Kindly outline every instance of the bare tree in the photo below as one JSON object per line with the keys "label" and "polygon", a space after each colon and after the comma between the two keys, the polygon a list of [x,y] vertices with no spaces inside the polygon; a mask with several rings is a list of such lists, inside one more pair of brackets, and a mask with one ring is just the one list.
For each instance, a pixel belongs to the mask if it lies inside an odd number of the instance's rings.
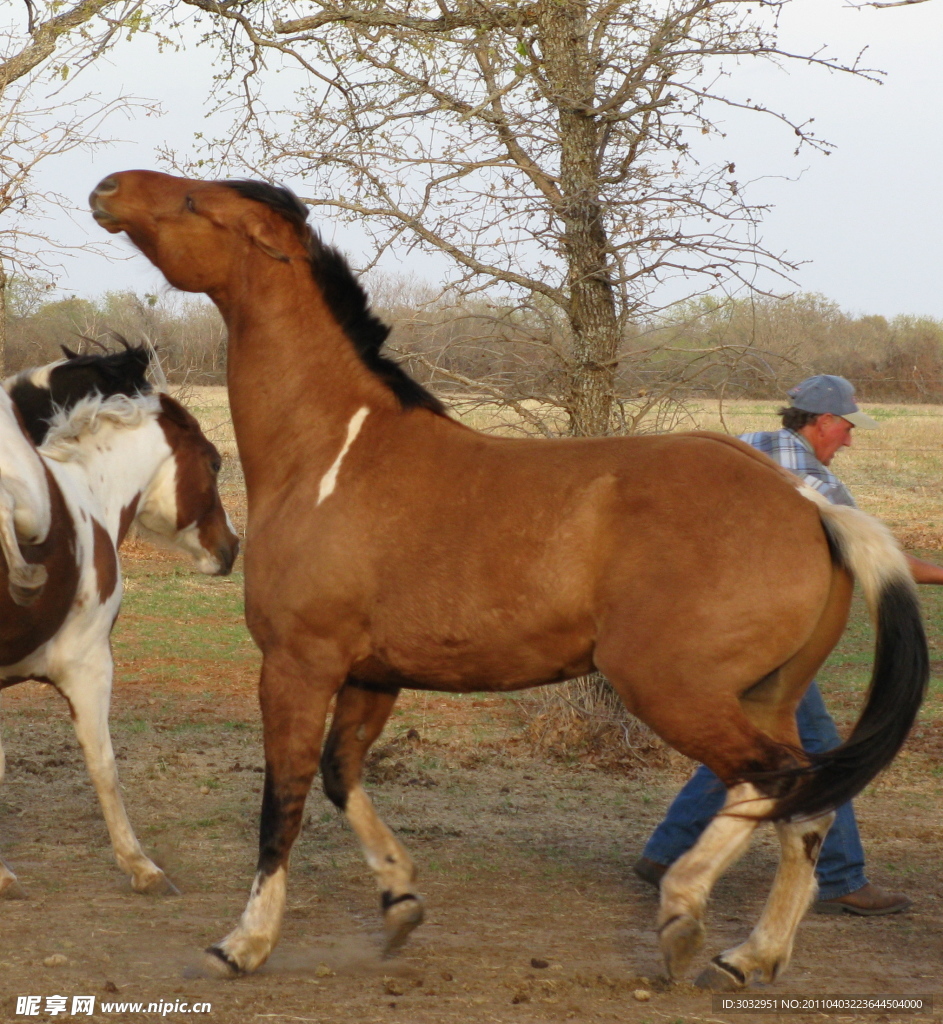
{"label": "bare tree", "polygon": [[56,0],[25,0],[17,10],[5,10],[0,23],[0,372],[4,364],[7,288],[14,275],[53,279],[55,262],[50,253],[65,248],[43,230],[42,222],[51,206],[70,208],[65,197],[37,186],[36,171],[40,164],[70,151],[102,144],[101,126],[114,112],[144,105],[122,97],[106,103],[93,95],[77,95],[72,85],[75,77],[117,39],[120,30],[143,28],[142,0],[82,0],[69,4]]}
{"label": "bare tree", "polygon": [[[355,221],[371,234],[370,266],[392,245],[439,256],[448,294],[487,296],[497,309],[529,327],[531,344],[556,364],[545,396],[563,408],[572,434],[602,434],[618,428],[619,363],[633,358],[626,344],[662,309],[665,284],[688,295],[753,285],[759,273],[788,274],[791,263],[763,247],[757,233],[763,209],[747,200],[733,161],[702,163],[700,140],[721,137],[723,112],[733,107],[777,118],[800,147],[829,148],[803,123],[735,91],[728,76],[734,64],[755,59],[870,75],[855,62],[843,63],[824,52],[793,54],[777,44],[777,15],[788,0],[758,3],[741,0],[394,0],[383,3],[313,0],[300,18],[290,2],[186,1],[210,14],[230,65],[228,78],[243,100],[240,124],[205,155],[219,168],[237,155],[264,176],[304,178],[306,201]],[[292,67],[304,73],[304,85],[288,109],[264,100],[274,90],[266,72]]]}

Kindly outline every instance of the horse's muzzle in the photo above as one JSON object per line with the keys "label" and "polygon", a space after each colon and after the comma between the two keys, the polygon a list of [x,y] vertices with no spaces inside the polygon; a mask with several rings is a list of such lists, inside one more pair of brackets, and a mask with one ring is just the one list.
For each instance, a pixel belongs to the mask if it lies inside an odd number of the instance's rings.
{"label": "horse's muzzle", "polygon": [[98,223],[107,229],[111,229],[118,224],[118,219],[104,208],[102,198],[116,194],[120,185],[114,177],[105,177],[90,194],[89,201],[93,217]]}
{"label": "horse's muzzle", "polygon": [[220,576],[230,575],[240,548],[239,540],[231,544],[221,544],[217,550],[216,555],[220,568],[213,574]]}

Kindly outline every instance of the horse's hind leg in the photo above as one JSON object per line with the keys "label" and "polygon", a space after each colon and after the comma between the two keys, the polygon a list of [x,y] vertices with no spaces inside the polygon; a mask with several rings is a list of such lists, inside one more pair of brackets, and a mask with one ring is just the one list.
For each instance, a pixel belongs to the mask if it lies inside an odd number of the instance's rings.
{"label": "horse's hind leg", "polygon": [[701,945],[704,934],[703,920],[709,895],[718,878],[744,853],[758,823],[756,816],[769,812],[773,803],[749,783],[742,783],[729,788],[723,810],[712,820],[694,847],[672,864],[660,883],[661,901],[658,919],[659,942],[670,977],[678,978]]}
{"label": "horse's hind leg", "polygon": [[0,548],[7,566],[8,590],[14,602],[18,605],[26,607],[31,605],[41,596],[47,581],[47,571],[43,565],[27,563],[20,549],[15,529],[13,500],[0,481]]}
{"label": "horse's hind leg", "polygon": [[717,991],[728,991],[742,988],[756,972],[764,983],[773,982],[789,962],[796,930],[816,891],[815,868],[822,843],[834,817],[829,814],[815,819],[796,822],[777,822],[776,827],[781,845],[781,860],[763,914],[746,942],[717,956],[698,978],[696,985]]}
{"label": "horse's hind leg", "polygon": [[278,940],[287,896],[287,874],[290,851],[300,829],[305,800],[317,768],[328,705],[346,674],[335,649],[326,646],[308,653],[304,660],[286,651],[266,652],[263,662],[260,689],[266,767],[260,825],[258,867],[248,902],[237,926],[222,941],[208,949],[208,968],[232,976],[255,970],[265,962]]}
{"label": "horse's hind leg", "polygon": [[321,765],[325,792],[335,805],[345,812],[362,845],[368,863],[375,873],[380,888],[387,951],[400,946],[423,918],[422,902],[414,890],[415,870],[412,860],[377,814],[361,783],[363,761],[368,749],[380,734],[392,710],[398,690],[370,690],[355,680],[350,680],[339,693],[331,729],[325,744]]}

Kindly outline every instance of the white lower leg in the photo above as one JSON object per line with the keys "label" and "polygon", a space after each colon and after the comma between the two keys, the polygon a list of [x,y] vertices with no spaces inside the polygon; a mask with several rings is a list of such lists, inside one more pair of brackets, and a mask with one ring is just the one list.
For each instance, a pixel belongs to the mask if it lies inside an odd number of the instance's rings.
{"label": "white lower leg", "polygon": [[771,809],[772,801],[762,795],[752,784],[741,783],[730,789],[723,809],[709,824],[694,847],[672,865],[661,881],[661,901],[658,918],[659,938],[670,976],[678,976],[702,944],[704,932],[703,919],[710,892],[717,880],[745,851],[758,823],[756,818]]}
{"label": "white lower leg", "polygon": [[362,786],[356,784],[348,794],[345,812],[352,827],[360,840],[368,864],[376,875],[381,892],[395,898],[410,891],[416,875],[414,864],[405,850],[378,816],[373,805]]}
{"label": "white lower leg", "polygon": [[368,864],[375,873],[381,892],[387,950],[401,946],[410,933],[423,919],[422,901],[413,889],[416,871],[412,860],[380,818],[363,788],[358,783],[348,793],[345,810],[352,827],[360,840]]}
{"label": "white lower leg", "polygon": [[253,884],[248,903],[236,928],[219,943],[207,951],[215,957],[217,963],[222,962],[228,974],[252,972],[264,964],[278,940],[287,897],[287,871],[285,867],[280,867],[270,875],[257,874]]}

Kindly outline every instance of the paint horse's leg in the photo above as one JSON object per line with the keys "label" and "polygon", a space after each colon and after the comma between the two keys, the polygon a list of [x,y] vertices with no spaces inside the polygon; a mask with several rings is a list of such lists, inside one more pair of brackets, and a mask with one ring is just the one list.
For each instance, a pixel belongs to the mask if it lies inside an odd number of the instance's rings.
{"label": "paint horse's leg", "polygon": [[177,890],[158,866],[145,855],[134,833],[123,804],[108,723],[108,716],[112,684],[113,664],[106,641],[87,650],[81,659],[70,661],[66,669],[58,673],[55,685],[70,704],[75,732],[82,749],[90,777],[100,802],[118,865],[130,878],[134,891],[152,894],[176,894]]}
{"label": "paint horse's leg", "polygon": [[15,527],[15,507],[13,498],[4,487],[0,478],[0,550],[6,563],[8,579],[8,590],[14,602],[18,605],[26,607],[31,605],[40,597],[47,582],[47,570],[43,565],[26,563],[20,548]]}
{"label": "paint horse's leg", "polygon": [[375,873],[380,889],[387,951],[399,947],[423,918],[423,904],[414,889],[415,869],[412,860],[377,814],[361,783],[362,768],[365,755],[382,730],[394,705],[399,690],[375,690],[350,678],[338,695],[332,726],[325,745],[321,765],[325,792],[335,805],[345,812],[362,845],[367,862]]}
{"label": "paint horse's leg", "polygon": [[257,870],[248,902],[236,928],[217,944],[208,949],[207,968],[230,977],[255,970],[265,962],[278,940],[287,896],[287,873],[290,852],[300,828],[305,799],[317,769],[328,705],[346,676],[335,651],[314,652],[302,661],[286,651],[265,653],[260,682],[260,692],[266,765],[261,817]]}
{"label": "paint horse's leg", "polygon": [[697,986],[717,991],[730,991],[742,988],[756,972],[764,983],[771,983],[789,963],[796,930],[816,891],[815,868],[822,843],[835,815],[828,814],[818,818],[797,822],[777,822],[776,827],[781,845],[781,859],[768,900],[761,917],[747,941],[717,956],[697,979]]}
{"label": "paint horse's leg", "polygon": [[[0,859],[0,897],[7,898],[21,898],[25,896],[25,892],[12,871]],[[5,773],[5,756],[0,742],[0,783],[2,783]]]}
{"label": "paint horse's leg", "polygon": [[673,978],[679,977],[702,944],[705,930],[703,920],[709,895],[718,878],[744,853],[758,824],[755,817],[768,812],[774,803],[751,784],[742,783],[729,788],[724,808],[707,827],[694,847],[673,863],[661,881],[661,901],[658,919],[659,941],[669,974]]}

